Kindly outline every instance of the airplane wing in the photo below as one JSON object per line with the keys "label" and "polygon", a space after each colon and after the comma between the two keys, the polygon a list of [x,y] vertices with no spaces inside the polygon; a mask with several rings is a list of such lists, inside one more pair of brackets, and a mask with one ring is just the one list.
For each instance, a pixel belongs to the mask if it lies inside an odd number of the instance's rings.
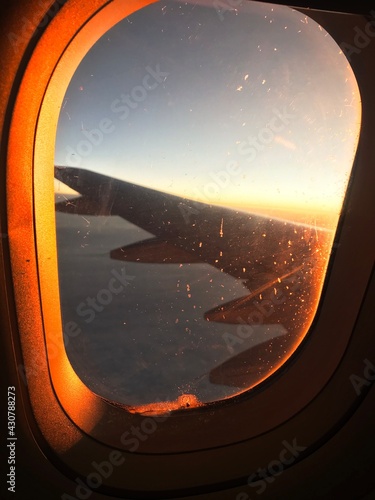
{"label": "airplane wing", "polygon": [[[271,306],[277,313],[267,316],[269,322],[280,323],[285,317],[296,318],[301,306],[309,310],[314,299],[313,284],[318,278],[322,267],[321,253],[327,239],[327,231],[308,226],[194,201],[75,167],[55,167],[55,177],[81,194],[81,198],[57,203],[56,210],[60,212],[93,215],[118,215],[154,235],[151,239],[112,250],[110,256],[114,259],[143,263],[207,263],[241,281],[250,292],[247,296],[231,301],[205,313],[206,320],[235,324],[248,323],[250,315],[253,319],[261,317],[261,310]],[[295,327],[301,322],[295,319]],[[299,293],[294,293],[299,286]]]}

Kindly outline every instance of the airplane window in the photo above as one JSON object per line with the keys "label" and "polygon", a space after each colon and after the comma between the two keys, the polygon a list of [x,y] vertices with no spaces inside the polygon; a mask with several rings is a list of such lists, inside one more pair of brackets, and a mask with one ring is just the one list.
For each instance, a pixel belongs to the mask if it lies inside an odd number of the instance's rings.
{"label": "airplane window", "polygon": [[292,8],[254,2],[181,2],[169,0],[147,6],[121,21],[96,42],[77,68],[61,105],[55,152],[55,197],[61,305],[65,347],[74,370],[93,392],[134,409],[155,408],[166,400],[176,407],[191,407],[232,397],[258,385],[284,364],[306,337],[317,309],[358,141],[361,112],[359,91],[351,67],[336,42],[316,22]]}

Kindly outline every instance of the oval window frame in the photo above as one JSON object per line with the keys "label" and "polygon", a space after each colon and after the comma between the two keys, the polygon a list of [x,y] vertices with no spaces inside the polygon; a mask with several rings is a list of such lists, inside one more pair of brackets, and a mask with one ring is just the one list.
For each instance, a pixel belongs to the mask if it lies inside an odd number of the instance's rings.
{"label": "oval window frame", "polygon": [[[78,26],[88,28],[93,16],[106,5],[98,1],[90,7],[90,12],[69,1],[47,28],[32,55],[20,86],[13,114],[8,147],[8,178],[7,182],[9,225],[9,238],[22,349],[26,365],[32,366],[38,356],[38,380],[32,375],[29,379],[29,393],[37,421],[48,442],[66,456],[73,457],[69,450],[79,451],[97,448],[84,439],[78,428],[86,432],[99,441],[115,448],[119,447],[117,436],[110,429],[114,427],[112,417],[123,429],[125,412],[122,408],[89,394],[84,408],[74,408],[69,400],[64,399],[64,387],[50,376],[48,363],[44,360],[46,348],[44,334],[49,335],[54,331],[62,338],[59,304],[54,286],[57,282],[57,268],[53,247],[49,246],[54,240],[53,191],[48,195],[53,166],[48,147],[54,144],[55,130],[51,125],[57,113],[43,101],[46,85],[62,85],[51,78],[54,69]],[[331,263],[322,308],[314,326],[315,331],[309,343],[309,349],[299,353],[290,366],[249,398],[241,397],[214,407],[194,410],[185,414],[174,413],[169,419],[142,448],[143,453],[173,453],[238,443],[231,447],[235,457],[242,448],[241,441],[271,430],[295,415],[314,399],[335,372],[348,344],[373,263],[374,238],[366,235],[370,216],[362,213],[362,206],[374,207],[369,188],[362,189],[363,179],[373,179],[366,171],[366,163],[361,156],[355,168],[354,178],[362,181],[349,191],[351,202],[349,219],[359,224],[342,226],[337,242],[339,246]],[[347,278],[351,276],[345,269],[345,264],[350,258],[356,237],[369,244],[359,249],[355,262],[357,273],[350,294],[346,293]],[[330,13],[319,14],[328,32],[335,31],[336,39],[351,42],[350,22],[339,27],[329,20]],[[362,151],[371,151],[371,131],[374,121],[369,112],[364,116],[363,129],[368,132],[360,136]],[[203,421],[210,429],[210,438],[198,434],[192,439],[191,431],[198,428]],[[59,421],[64,427],[68,441],[64,444],[54,429]],[[59,27],[68,31],[52,50],[53,42]],[[236,426],[223,438],[222,429],[236,418]],[[300,376],[312,375],[313,383],[306,389]],[[188,482],[194,485],[200,480],[200,472],[194,472]],[[371,86],[367,86],[364,90],[368,102],[373,103]],[[277,446],[271,446],[263,455],[274,457]],[[93,424],[84,421],[88,413],[99,418]],[[150,475],[150,485],[161,485],[157,477]],[[51,413],[54,409],[60,416],[51,424]],[[281,410],[279,414],[270,414],[270,409],[276,405]],[[143,490],[142,477],[133,481]],[[239,476],[243,467],[239,466],[232,472]],[[332,352],[323,352],[322,347],[332,346]],[[133,453],[134,471],[136,471],[137,454]],[[134,425],[140,421],[133,415],[130,419]],[[215,474],[218,482],[222,473],[218,468]],[[117,482],[119,478],[114,474],[109,483]],[[70,29],[72,13],[76,15],[74,24]],[[226,468],[230,462],[231,452],[227,454]],[[363,71],[359,62],[357,68],[359,75]],[[30,119],[25,122],[25,109]],[[82,471],[77,458],[75,464]],[[244,470],[251,467],[249,460]],[[36,136],[34,130],[38,122],[38,128]],[[260,464],[259,454],[255,463]],[[247,427],[251,418],[251,430]],[[45,61],[46,52],[50,58]]]}

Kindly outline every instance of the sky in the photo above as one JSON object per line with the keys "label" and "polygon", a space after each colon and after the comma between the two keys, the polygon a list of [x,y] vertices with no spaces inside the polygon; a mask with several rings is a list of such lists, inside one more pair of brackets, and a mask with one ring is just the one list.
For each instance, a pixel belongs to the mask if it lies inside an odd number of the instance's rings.
{"label": "sky", "polygon": [[255,207],[291,208],[296,211],[328,211],[339,212],[346,189],[357,145],[361,116],[360,94],[351,68],[340,48],[327,32],[311,19],[288,7],[243,1],[237,8],[223,11],[197,3],[166,1],[150,5],[119,22],[93,46],[82,61],[70,83],[61,106],[56,142],[55,165],[77,166],[145,186],[201,201],[251,210]]}

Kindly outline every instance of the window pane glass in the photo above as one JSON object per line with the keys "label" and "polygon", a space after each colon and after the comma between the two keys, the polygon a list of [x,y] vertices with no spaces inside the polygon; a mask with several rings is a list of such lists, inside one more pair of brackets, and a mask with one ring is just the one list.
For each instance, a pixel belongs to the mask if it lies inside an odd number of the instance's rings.
{"label": "window pane glass", "polygon": [[354,75],[343,53],[327,32],[315,22],[299,12],[282,6],[243,1],[236,9],[228,4],[167,1],[146,7],[117,24],[94,45],[75,72],[62,103],[56,142],[56,218],[63,330],[67,354],[77,374],[95,393],[138,409],[170,400],[170,407],[191,406],[227,398],[254,387],[281,367],[306,336],[317,309],[334,236],[356,150],[360,123],[360,98]]}

